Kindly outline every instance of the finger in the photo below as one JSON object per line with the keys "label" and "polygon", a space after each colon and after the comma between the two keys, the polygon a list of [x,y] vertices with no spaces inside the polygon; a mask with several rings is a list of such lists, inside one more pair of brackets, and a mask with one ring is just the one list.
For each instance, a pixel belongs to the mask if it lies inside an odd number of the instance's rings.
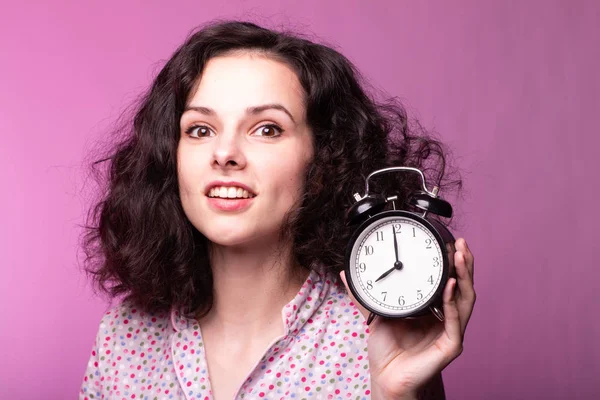
{"label": "finger", "polygon": [[450,278],[444,290],[443,296],[444,320],[444,326],[446,334],[445,351],[448,357],[448,362],[457,357],[462,351],[462,347],[463,331],[461,325],[460,315],[457,303],[456,289],[457,283],[456,278]]}
{"label": "finger", "polygon": [[463,336],[473,309],[476,296],[473,284],[472,278],[469,272],[465,255],[460,251],[455,252],[455,267],[457,275],[458,293],[456,293],[456,301],[461,323],[461,329]]}
{"label": "finger", "polygon": [[472,291],[474,285],[473,280],[466,255],[461,251],[457,251],[454,255],[454,261],[455,269],[458,281],[458,287],[464,294],[468,294],[468,291]]}
{"label": "finger", "polygon": [[347,281],[345,275],[345,271],[341,271],[343,272],[340,272],[340,277],[346,288],[346,290],[353,303],[354,303],[361,313],[365,319],[368,319],[370,312],[366,309],[356,300],[348,286]]}
{"label": "finger", "polygon": [[471,278],[474,283],[474,257],[467,244],[466,240],[464,238],[460,238],[456,240],[456,246],[457,250],[463,253],[465,257],[466,262]]}

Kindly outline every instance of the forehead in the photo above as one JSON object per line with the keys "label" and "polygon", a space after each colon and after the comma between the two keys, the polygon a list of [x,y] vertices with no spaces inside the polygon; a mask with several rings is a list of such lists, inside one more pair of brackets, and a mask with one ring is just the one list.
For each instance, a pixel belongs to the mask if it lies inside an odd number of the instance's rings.
{"label": "forehead", "polygon": [[218,112],[239,111],[250,106],[273,103],[281,103],[296,116],[304,116],[304,92],[296,74],[290,67],[283,63],[256,53],[243,53],[216,57],[209,60],[205,66],[196,88],[191,94],[187,105],[211,107]]}

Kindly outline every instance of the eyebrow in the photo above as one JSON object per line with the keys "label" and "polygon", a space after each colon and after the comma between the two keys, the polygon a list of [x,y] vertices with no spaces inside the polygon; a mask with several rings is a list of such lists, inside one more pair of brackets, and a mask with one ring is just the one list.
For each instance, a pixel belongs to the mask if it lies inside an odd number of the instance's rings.
{"label": "eyebrow", "polygon": [[[271,103],[273,104],[268,104],[256,106],[248,107],[246,110],[246,114],[252,115],[256,115],[270,109],[273,109],[281,111],[288,115],[291,120],[295,123],[297,123],[292,115],[283,105],[275,103]],[[211,116],[215,116],[216,112],[212,109],[208,107],[202,106],[186,106],[183,112],[190,111],[195,111],[207,115]]]}

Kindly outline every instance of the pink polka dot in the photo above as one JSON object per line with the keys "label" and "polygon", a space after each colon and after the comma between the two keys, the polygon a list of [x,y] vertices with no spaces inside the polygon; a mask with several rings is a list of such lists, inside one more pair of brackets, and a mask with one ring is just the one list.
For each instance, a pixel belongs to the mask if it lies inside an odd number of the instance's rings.
{"label": "pink polka dot", "polygon": [[[345,291],[335,280],[320,278],[305,284],[295,298],[286,305],[281,317],[287,332],[286,338],[279,341],[265,353],[239,391],[249,399],[253,397],[281,399],[288,399],[291,393],[305,389],[304,397],[311,397],[314,392],[326,398],[353,398],[357,396],[370,397],[370,390],[358,389],[369,384],[366,325],[356,322],[357,318],[351,316],[359,313],[356,307],[349,309],[342,305],[351,303]],[[146,398],[176,396],[189,392],[195,384],[204,385],[207,380],[204,348],[198,322],[180,314],[165,313],[152,316],[141,310],[121,308],[104,317],[99,337],[105,339],[91,352],[93,358],[83,379],[90,393],[105,393],[97,398]],[[199,390],[206,399],[210,398],[210,390],[205,388]],[[104,361],[97,360],[99,355],[107,357]],[[168,389],[160,386],[169,380]],[[197,376],[196,380],[186,380],[190,376]],[[135,315],[135,321],[124,317]],[[353,363],[348,363],[348,357],[353,357]],[[199,394],[194,388],[192,397]],[[129,323],[135,326],[129,331]]]}

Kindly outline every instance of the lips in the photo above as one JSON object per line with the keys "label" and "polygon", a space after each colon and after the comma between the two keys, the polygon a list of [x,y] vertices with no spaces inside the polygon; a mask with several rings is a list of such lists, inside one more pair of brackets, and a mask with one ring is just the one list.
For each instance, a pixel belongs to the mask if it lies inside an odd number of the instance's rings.
{"label": "lips", "polygon": [[248,208],[253,202],[255,198],[244,198],[226,199],[217,197],[213,198],[209,197],[208,200],[209,207],[216,211],[220,212],[225,211],[229,212],[236,211],[242,211]]}

